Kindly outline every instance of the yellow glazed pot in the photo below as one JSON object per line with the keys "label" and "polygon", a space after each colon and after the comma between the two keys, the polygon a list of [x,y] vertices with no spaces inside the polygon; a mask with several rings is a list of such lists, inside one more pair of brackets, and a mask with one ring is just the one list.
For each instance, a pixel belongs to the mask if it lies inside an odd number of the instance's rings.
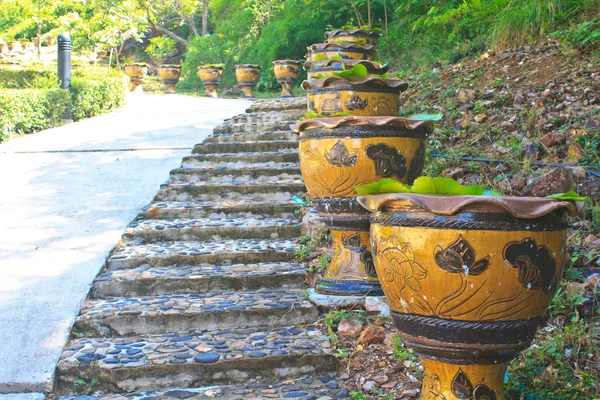
{"label": "yellow glazed pot", "polygon": [[303,68],[307,71],[307,79],[310,83],[316,79],[322,79],[333,75],[334,72],[340,72],[346,70],[352,69],[355,65],[360,64],[366,67],[369,75],[381,75],[386,73],[389,69],[388,65],[384,65],[370,61],[362,60],[329,60],[325,61],[306,61]]}
{"label": "yellow glazed pot", "polygon": [[308,103],[308,110],[324,116],[339,113],[348,113],[358,116],[398,116],[400,103],[399,94],[408,88],[408,84],[399,80],[385,79],[374,77],[359,78],[353,77],[338,77],[332,76],[327,78],[303,82],[302,87],[307,91]]}
{"label": "yellow glazed pot", "polygon": [[273,61],[274,73],[277,81],[282,87],[281,98],[294,97],[293,86],[299,79],[301,62],[296,60],[277,60]]}
{"label": "yellow glazed pot", "polygon": [[350,43],[332,43],[314,44],[308,47],[308,61],[318,61],[317,54],[328,58],[340,56],[342,59],[351,60],[363,60],[374,61],[377,50],[375,46],[366,44],[365,45]]}
{"label": "yellow glazed pot", "polygon": [[402,340],[421,357],[424,369],[424,381],[420,399],[469,399],[504,400],[503,379],[507,364],[520,351],[529,346],[558,286],[565,264],[567,216],[576,214],[583,205],[540,198],[392,194],[360,197],[358,201],[371,212],[371,244],[375,266]]}
{"label": "yellow glazed pot", "polygon": [[235,66],[236,76],[237,81],[243,92],[245,98],[254,98],[255,96],[253,90],[258,83],[262,66],[258,65],[248,64],[244,64]]}
{"label": "yellow glazed pot", "polygon": [[377,46],[381,34],[373,30],[365,29],[355,29],[351,30],[334,30],[325,32],[326,41],[327,43],[338,42],[355,42],[360,40],[364,40],[366,44]]}
{"label": "yellow glazed pot", "polygon": [[158,68],[158,72],[159,80],[164,83],[165,89],[165,94],[171,94],[175,93],[175,86],[179,80],[181,72],[181,65],[162,65]]}
{"label": "yellow glazed pot", "polygon": [[204,66],[199,66],[197,69],[198,74],[202,82],[205,87],[205,97],[218,97],[217,88],[220,84],[224,68],[220,66],[213,66],[208,65]]}
{"label": "yellow glazed pot", "polygon": [[147,75],[147,71],[148,69],[146,63],[136,63],[132,64],[124,65],[124,73],[128,76],[130,80],[130,84],[131,92],[136,92],[141,93],[143,90],[142,85]]}
{"label": "yellow glazed pot", "polygon": [[315,290],[320,293],[338,295],[381,295],[382,293],[372,261],[369,236],[369,214],[356,203],[355,187],[377,181],[383,178],[391,178],[410,183],[422,173],[425,160],[425,137],[432,129],[432,122],[411,120],[395,117],[343,117],[339,118],[308,119],[292,126],[293,131],[300,134],[300,168],[311,199],[320,217],[331,230],[334,242],[332,261]]}

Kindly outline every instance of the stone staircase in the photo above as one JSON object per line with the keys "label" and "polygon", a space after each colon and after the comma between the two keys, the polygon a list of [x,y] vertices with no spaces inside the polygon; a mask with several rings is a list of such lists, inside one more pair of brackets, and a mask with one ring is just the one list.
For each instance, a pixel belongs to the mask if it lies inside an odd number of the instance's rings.
{"label": "stone staircase", "polygon": [[194,147],[193,154],[184,158],[181,167],[172,171],[169,181],[162,186],[155,198],[130,225],[103,270],[93,283],[90,294],[73,326],[73,340],[67,344],[56,370],[56,393],[72,399],[75,386],[93,382],[97,398],[118,399],[290,398],[305,399],[348,397],[348,391],[334,378],[338,365],[326,333],[315,322],[320,318],[318,310],[305,296],[305,272],[303,266],[294,262],[294,253],[300,233],[300,223],[294,213],[298,206],[290,199],[305,192],[298,163],[297,140],[286,126],[305,112],[305,99],[277,100],[255,101],[246,114],[234,117],[215,129],[215,134]]}

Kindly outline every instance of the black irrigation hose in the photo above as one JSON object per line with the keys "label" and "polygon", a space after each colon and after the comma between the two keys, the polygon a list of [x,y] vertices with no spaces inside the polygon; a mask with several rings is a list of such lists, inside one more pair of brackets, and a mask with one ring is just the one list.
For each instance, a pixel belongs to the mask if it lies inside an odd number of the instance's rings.
{"label": "black irrigation hose", "polygon": [[[431,154],[432,157],[444,158],[449,159],[459,159],[463,161],[469,161],[491,163],[511,163],[515,162],[523,164],[525,162],[513,161],[501,160],[497,160],[486,158],[465,157],[455,156],[450,156],[439,154]],[[569,164],[549,163],[533,161],[529,164],[539,166],[564,167],[572,168],[575,166]],[[600,177],[600,172],[594,170],[589,168],[586,168],[587,173],[596,177]]]}

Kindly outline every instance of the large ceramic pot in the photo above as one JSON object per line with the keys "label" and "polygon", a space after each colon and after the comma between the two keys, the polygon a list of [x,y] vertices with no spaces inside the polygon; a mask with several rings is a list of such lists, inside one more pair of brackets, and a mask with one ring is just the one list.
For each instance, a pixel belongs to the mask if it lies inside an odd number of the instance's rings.
{"label": "large ceramic pot", "polygon": [[181,73],[181,65],[161,65],[158,69],[159,80],[165,85],[165,94],[171,94],[175,93],[175,86],[179,80]]}
{"label": "large ceramic pot", "polygon": [[329,58],[339,56],[343,59],[352,60],[366,60],[373,61],[377,50],[375,46],[371,45],[365,45],[350,43],[332,43],[314,44],[308,47],[308,61],[317,61],[317,55],[321,55]]}
{"label": "large ceramic pot", "polygon": [[330,228],[334,240],[332,261],[315,290],[320,293],[338,295],[383,295],[372,261],[369,236],[369,214],[356,203],[355,187],[377,181],[383,178],[393,178],[409,184],[422,173],[425,160],[425,137],[432,129],[432,122],[411,120],[395,117],[339,117],[337,118],[309,119],[292,126],[293,131],[300,134],[300,168],[312,202],[321,218]]}
{"label": "large ceramic pot", "polygon": [[235,65],[236,77],[237,81],[243,92],[245,98],[255,98],[253,89],[258,83],[262,66],[258,65],[250,64],[243,64],[239,65]]}
{"label": "large ceramic pot", "polygon": [[358,202],[373,213],[371,220],[371,244],[376,270],[390,307],[395,324],[405,344],[421,357],[424,369],[424,381],[420,399],[443,399],[504,400],[503,379],[508,361],[530,344],[556,291],[565,265],[567,216],[576,214],[581,205],[542,198],[452,196],[393,194],[361,197]]}
{"label": "large ceramic pot", "polygon": [[143,90],[142,85],[147,75],[148,69],[146,63],[136,63],[132,64],[128,64],[124,66],[124,70],[125,74],[129,77],[130,81],[130,87],[132,92],[136,92],[141,93]]}
{"label": "large ceramic pot", "polygon": [[277,81],[282,87],[282,92],[280,97],[284,98],[289,97],[294,97],[293,86],[299,79],[301,62],[296,60],[278,60],[274,61],[273,60],[274,72]]}
{"label": "large ceramic pot", "polygon": [[302,86],[307,92],[309,110],[320,115],[329,115],[337,113],[348,113],[358,116],[398,116],[400,103],[399,94],[408,88],[408,84],[399,80],[385,79],[374,77],[359,78],[353,77],[338,77],[332,76],[327,78],[303,82]]}
{"label": "large ceramic pot", "polygon": [[352,69],[355,65],[360,64],[366,67],[368,75],[381,75],[386,73],[389,69],[388,65],[384,65],[370,61],[362,60],[329,60],[325,61],[308,61],[304,63],[304,67],[307,72],[307,80],[311,82],[316,79],[323,79],[327,77],[332,76],[334,72],[340,72],[345,70]]}
{"label": "large ceramic pot", "polygon": [[205,96],[214,98],[218,97],[217,88],[220,84],[224,68],[220,66],[213,66],[208,65],[204,66],[199,66],[197,69],[198,74],[202,82],[205,87]]}
{"label": "large ceramic pot", "polygon": [[334,30],[325,32],[326,41],[327,43],[338,42],[355,42],[359,41],[364,40],[366,44],[377,46],[381,34],[373,30],[365,29],[355,29],[351,30]]}

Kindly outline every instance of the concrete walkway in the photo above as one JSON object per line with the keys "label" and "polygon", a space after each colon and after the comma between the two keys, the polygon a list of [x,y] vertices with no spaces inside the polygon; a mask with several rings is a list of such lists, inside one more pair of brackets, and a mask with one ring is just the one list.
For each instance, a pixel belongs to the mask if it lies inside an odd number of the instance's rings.
{"label": "concrete walkway", "polygon": [[168,179],[168,172],[177,166],[195,143],[202,141],[224,119],[243,112],[250,103],[242,100],[210,99],[183,96],[131,95],[126,106],[117,112],[16,139],[0,146],[0,393],[21,392],[46,392],[51,390],[54,370],[74,320],[94,278],[101,268],[107,255],[119,239],[124,229],[142,207],[151,201],[161,183]]}

